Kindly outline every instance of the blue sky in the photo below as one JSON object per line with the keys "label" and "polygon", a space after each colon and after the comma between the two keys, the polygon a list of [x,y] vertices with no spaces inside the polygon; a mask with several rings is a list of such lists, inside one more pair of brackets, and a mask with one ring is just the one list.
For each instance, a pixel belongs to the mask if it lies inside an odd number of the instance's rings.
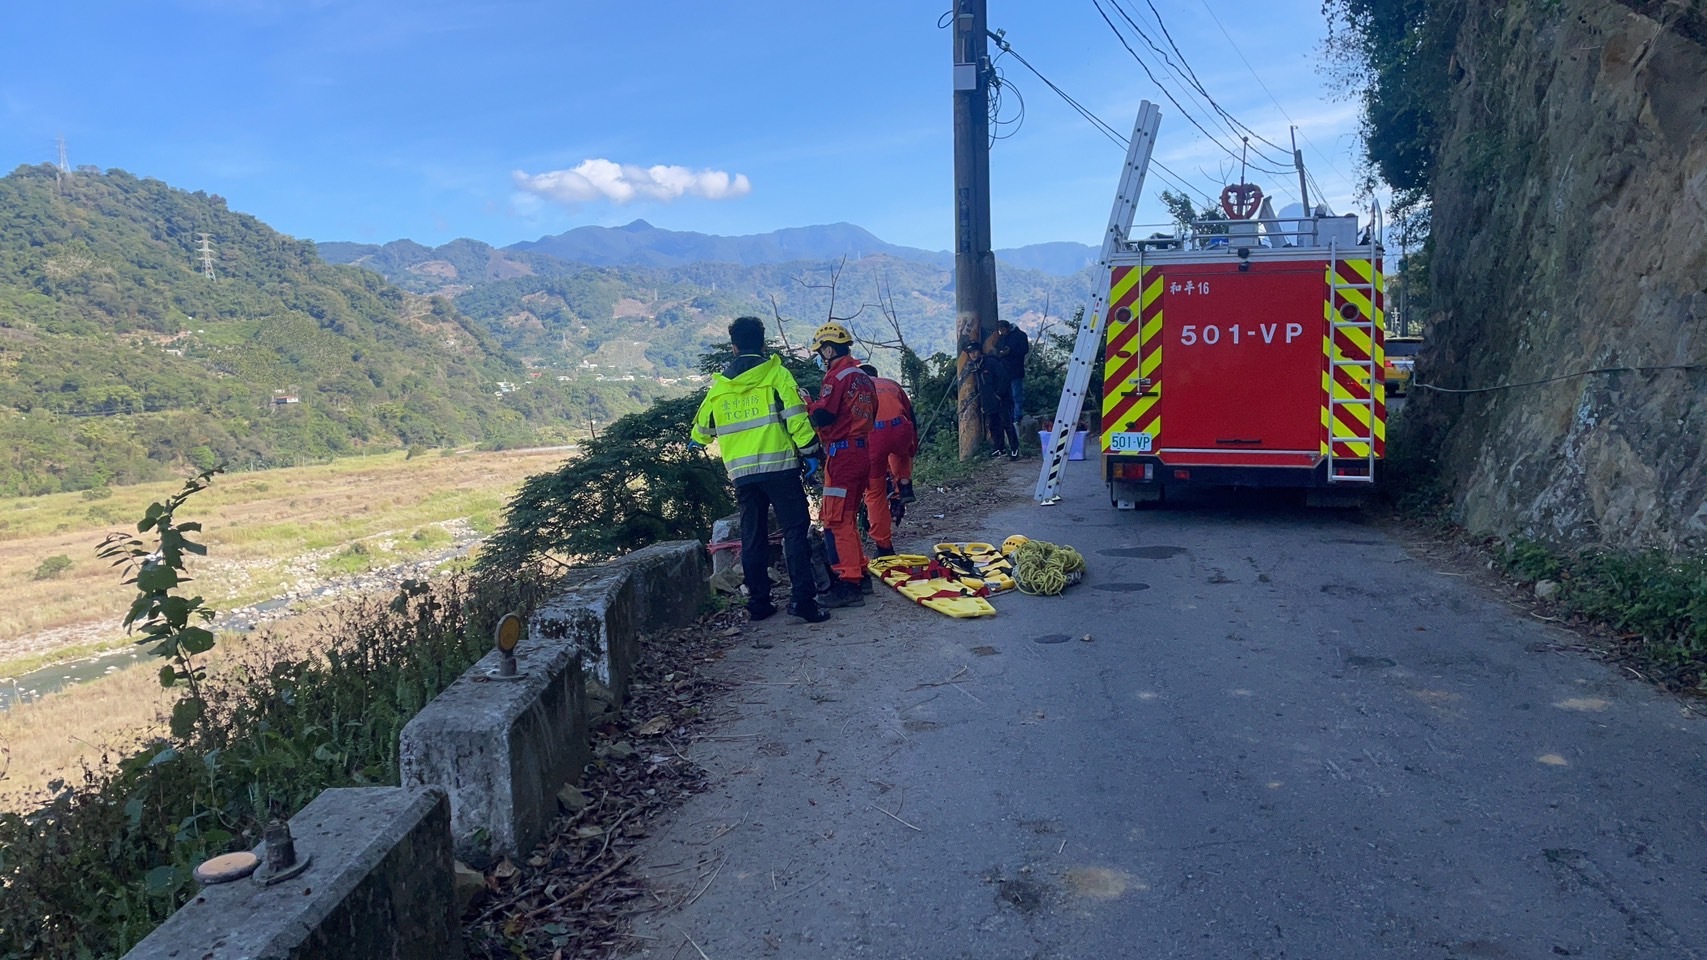
{"label": "blue sky", "polygon": [[[463,235],[501,245],[590,223],[616,225],[641,217],[666,228],[729,234],[839,221],[855,222],[891,242],[944,250],[952,245],[950,36],[936,25],[947,4],[884,0],[835,4],[750,0],[732,4],[550,0],[70,0],[57,4],[8,4],[0,34],[0,170],[51,159],[63,134],[73,163],[118,168],[213,193],[293,236],[381,242],[403,236],[434,245]],[[1358,163],[1356,104],[1330,88],[1317,65],[1326,31],[1318,0],[1152,0],[1205,87],[1227,111],[1273,141],[1287,144],[1288,116],[1301,126],[1307,164],[1336,209],[1350,209]],[[1027,106],[1024,124],[992,152],[993,232],[997,248],[1054,240],[1098,241],[1123,153],[1009,58],[999,64]],[[1003,28],[1016,51],[1123,134],[1146,97],[1164,108],[1158,157],[1203,192],[1218,194],[1227,157],[1166,101],[1106,26],[1090,0],[990,0],[990,27]],[[1251,177],[1284,202],[1297,194],[1296,177]],[[1144,0],[1120,0],[1121,5],[1165,47]],[[1140,221],[1166,219],[1153,196],[1165,183],[1152,175]],[[1171,87],[1207,126],[1210,111]]]}

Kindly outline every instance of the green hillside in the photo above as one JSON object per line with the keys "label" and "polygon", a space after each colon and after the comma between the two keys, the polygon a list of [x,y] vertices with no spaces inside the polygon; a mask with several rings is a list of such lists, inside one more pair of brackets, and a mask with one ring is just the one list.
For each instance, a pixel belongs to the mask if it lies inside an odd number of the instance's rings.
{"label": "green hillside", "polygon": [[[446,300],[406,294],[372,272],[323,262],[312,243],[284,236],[250,216],[231,212],[221,197],[186,192],[117,170],[65,174],[44,165],[22,167],[0,180],[0,445],[0,495],[39,493],[140,481],[218,462],[255,467],[413,444],[522,444],[562,437],[589,415],[604,419],[638,407],[660,392],[657,384],[586,385],[528,381],[526,368]],[[204,277],[197,249],[201,232],[212,237],[214,277]]]}

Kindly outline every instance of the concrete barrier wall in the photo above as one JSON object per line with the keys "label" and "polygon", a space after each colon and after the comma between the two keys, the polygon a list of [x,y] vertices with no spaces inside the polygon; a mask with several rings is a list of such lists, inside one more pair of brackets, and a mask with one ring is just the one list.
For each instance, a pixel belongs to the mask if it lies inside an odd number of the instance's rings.
{"label": "concrete barrier wall", "polygon": [[643,633],[685,625],[696,618],[706,597],[707,561],[703,545],[694,540],[655,544],[611,563],[576,573],[565,592],[536,611],[530,622],[530,637],[537,642],[567,642],[582,651],[588,677],[609,689],[618,707],[624,700]]}
{"label": "concrete barrier wall", "polygon": [[207,887],[130,953],[125,960],[320,960],[324,958],[455,958],[461,955],[460,919],[455,906],[453,857],[482,868],[503,855],[519,859],[539,843],[557,813],[557,793],[564,784],[578,782],[588,759],[587,687],[594,682],[619,705],[628,688],[644,634],[691,623],[707,598],[707,558],[702,544],[689,541],[654,545],[612,563],[578,572],[564,594],[538,611],[516,653],[522,680],[493,680],[499,656],[491,653],[432,702],[403,729],[400,746],[403,787],[326,790],[290,821],[298,850],[314,859],[302,877],[266,888],[251,879]]}
{"label": "concrete barrier wall", "polygon": [[641,634],[692,622],[706,595],[706,564],[703,546],[695,540],[654,545],[608,564],[576,572],[565,591],[533,615],[528,635],[518,649],[518,667],[529,675],[521,681],[504,682],[489,680],[485,672],[498,666],[493,653],[433,701],[404,728],[399,748],[405,785],[438,785],[450,792],[456,856],[479,868],[502,856],[518,859],[538,843],[557,812],[557,793],[565,784],[578,782],[587,760],[587,680],[592,680],[614,705],[620,706],[638,656]]}
{"label": "concrete barrier wall", "polygon": [[404,727],[400,742],[401,779],[405,786],[436,786],[449,792],[455,857],[481,869],[503,855],[514,858],[537,843],[556,812],[556,792],[566,783],[577,781],[588,759],[585,693],[579,651],[565,644],[536,642],[524,640],[517,650],[519,680],[493,681],[487,672],[498,669],[498,653],[489,654],[424,708]]}
{"label": "concrete barrier wall", "polygon": [[127,954],[125,960],[367,960],[374,958],[460,958],[461,924],[454,905],[449,800],[442,790],[380,787],[326,790],[289,821],[298,857],[311,857],[306,871],[290,880],[266,887],[252,878],[207,887]]}

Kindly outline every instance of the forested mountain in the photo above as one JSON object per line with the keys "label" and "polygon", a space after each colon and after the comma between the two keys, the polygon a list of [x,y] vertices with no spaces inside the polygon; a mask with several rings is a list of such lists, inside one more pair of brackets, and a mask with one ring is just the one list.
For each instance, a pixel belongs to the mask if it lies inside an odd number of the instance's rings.
{"label": "forested mountain", "polygon": [[[909,346],[923,355],[953,351],[954,289],[950,266],[886,255],[840,260],[747,265],[703,261],[676,267],[588,266],[462,240],[433,250],[404,240],[373,248],[322,243],[327,258],[347,258],[409,289],[452,294],[459,310],[483,325],[501,345],[534,364],[608,376],[671,377],[692,371],[707,344],[722,340],[729,318],[743,314],[784,318],[789,338],[802,344],[829,315],[833,276],[837,317],[849,317],[854,332],[877,343],[896,339],[884,308],[890,308]],[[997,264],[1001,314],[1031,328],[1069,315],[1092,295],[1091,270],[1064,277]]]}
{"label": "forested mountain", "polygon": [[510,245],[506,250],[541,254],[591,265],[634,266],[678,266],[705,261],[746,265],[853,258],[881,254],[930,262],[950,263],[951,255],[888,244],[861,227],[846,223],[787,228],[763,234],[742,236],[721,236],[657,228],[642,219],[619,227],[583,226],[555,235]]}
{"label": "forested mountain", "polygon": [[[0,495],[84,488],[159,477],[191,465],[276,463],[409,444],[524,443],[562,434],[565,423],[634,408],[657,392],[656,384],[566,385],[503,392],[498,383],[526,383],[527,371],[479,324],[472,323],[446,300],[407,295],[373,272],[325,263],[311,243],[279,234],[251,216],[231,212],[221,197],[183,191],[117,170],[67,173],[43,165],[22,167],[0,180],[0,445]],[[197,249],[203,232],[211,238],[213,279],[204,276]]]}
{"label": "forested mountain", "polygon": [[[858,226],[845,223],[789,228],[758,235],[724,236],[660,229],[641,219],[620,227],[586,226],[497,249],[475,241],[459,240],[435,249],[404,239],[383,245],[336,242],[320,243],[321,254],[330,262],[359,262],[388,275],[412,265],[428,264],[426,276],[449,262],[463,278],[503,279],[506,274],[539,272],[542,261],[563,261],[596,266],[645,267],[677,267],[703,262],[751,266],[886,256],[943,267],[952,267],[952,254],[890,244]],[[1005,265],[1063,276],[1077,273],[1094,263],[1098,248],[1075,242],[1052,242],[996,251],[997,260]]]}

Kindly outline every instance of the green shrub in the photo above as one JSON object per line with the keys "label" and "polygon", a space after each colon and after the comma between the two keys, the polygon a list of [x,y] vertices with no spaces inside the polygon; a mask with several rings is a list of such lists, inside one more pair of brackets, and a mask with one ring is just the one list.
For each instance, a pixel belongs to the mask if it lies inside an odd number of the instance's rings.
{"label": "green shrub", "polygon": [[333,556],[321,562],[317,567],[322,574],[341,575],[353,575],[367,572],[374,567],[377,557],[373,550],[364,541],[355,541]]}
{"label": "green shrub", "polygon": [[529,477],[505,509],[503,523],[481,551],[476,569],[500,577],[546,560],[587,562],[608,559],[662,540],[708,538],[712,521],[734,511],[733,491],[721,462],[688,446],[691,423],[703,394],[659,401],[644,413],[622,416],[596,438],[583,443],[582,453],[555,471]]}
{"label": "green shrub", "polygon": [[72,567],[74,563],[68,555],[56,555],[43,559],[32,574],[32,579],[38,581],[56,579]]}
{"label": "green shrub", "polygon": [[937,432],[926,442],[922,444],[914,462],[914,482],[919,485],[934,485],[965,479],[989,470],[989,462],[980,456],[965,460],[959,458],[957,431],[945,429]]}
{"label": "green shrub", "polygon": [[1563,571],[1563,564],[1559,557],[1543,545],[1532,541],[1518,539],[1508,546],[1504,560],[1507,569],[1521,579],[1530,582],[1559,578]]}
{"label": "green shrub", "polygon": [[1573,612],[1606,624],[1636,644],[1636,652],[1653,666],[1667,686],[1697,685],[1707,673],[1707,556],[1677,556],[1655,551],[1636,553],[1592,552],[1565,555],[1536,542],[1519,540],[1508,547],[1502,560],[1508,572],[1527,581],[1550,579],[1560,582],[1558,601]]}
{"label": "green shrub", "polygon": [[429,549],[451,543],[454,539],[450,533],[441,526],[433,525],[419,528],[412,533],[410,537],[411,542],[418,548]]}
{"label": "green shrub", "polygon": [[113,494],[112,488],[103,485],[84,490],[81,494],[82,499],[89,501],[95,501],[110,498]]}
{"label": "green shrub", "polygon": [[301,659],[282,657],[273,643],[245,643],[228,667],[202,680],[206,719],[183,738],[158,743],[53,787],[54,799],[31,815],[0,813],[0,958],[51,957],[112,958],[125,952],[194,894],[189,871],[207,856],[255,845],[266,818],[292,815],[326,787],[398,784],[398,734],[412,716],[490,649],[490,630],[504,611],[530,611],[545,585],[507,582],[474,589],[463,579],[428,586],[412,582],[388,603],[377,600],[346,613],[326,631],[340,638],[326,652]]}

